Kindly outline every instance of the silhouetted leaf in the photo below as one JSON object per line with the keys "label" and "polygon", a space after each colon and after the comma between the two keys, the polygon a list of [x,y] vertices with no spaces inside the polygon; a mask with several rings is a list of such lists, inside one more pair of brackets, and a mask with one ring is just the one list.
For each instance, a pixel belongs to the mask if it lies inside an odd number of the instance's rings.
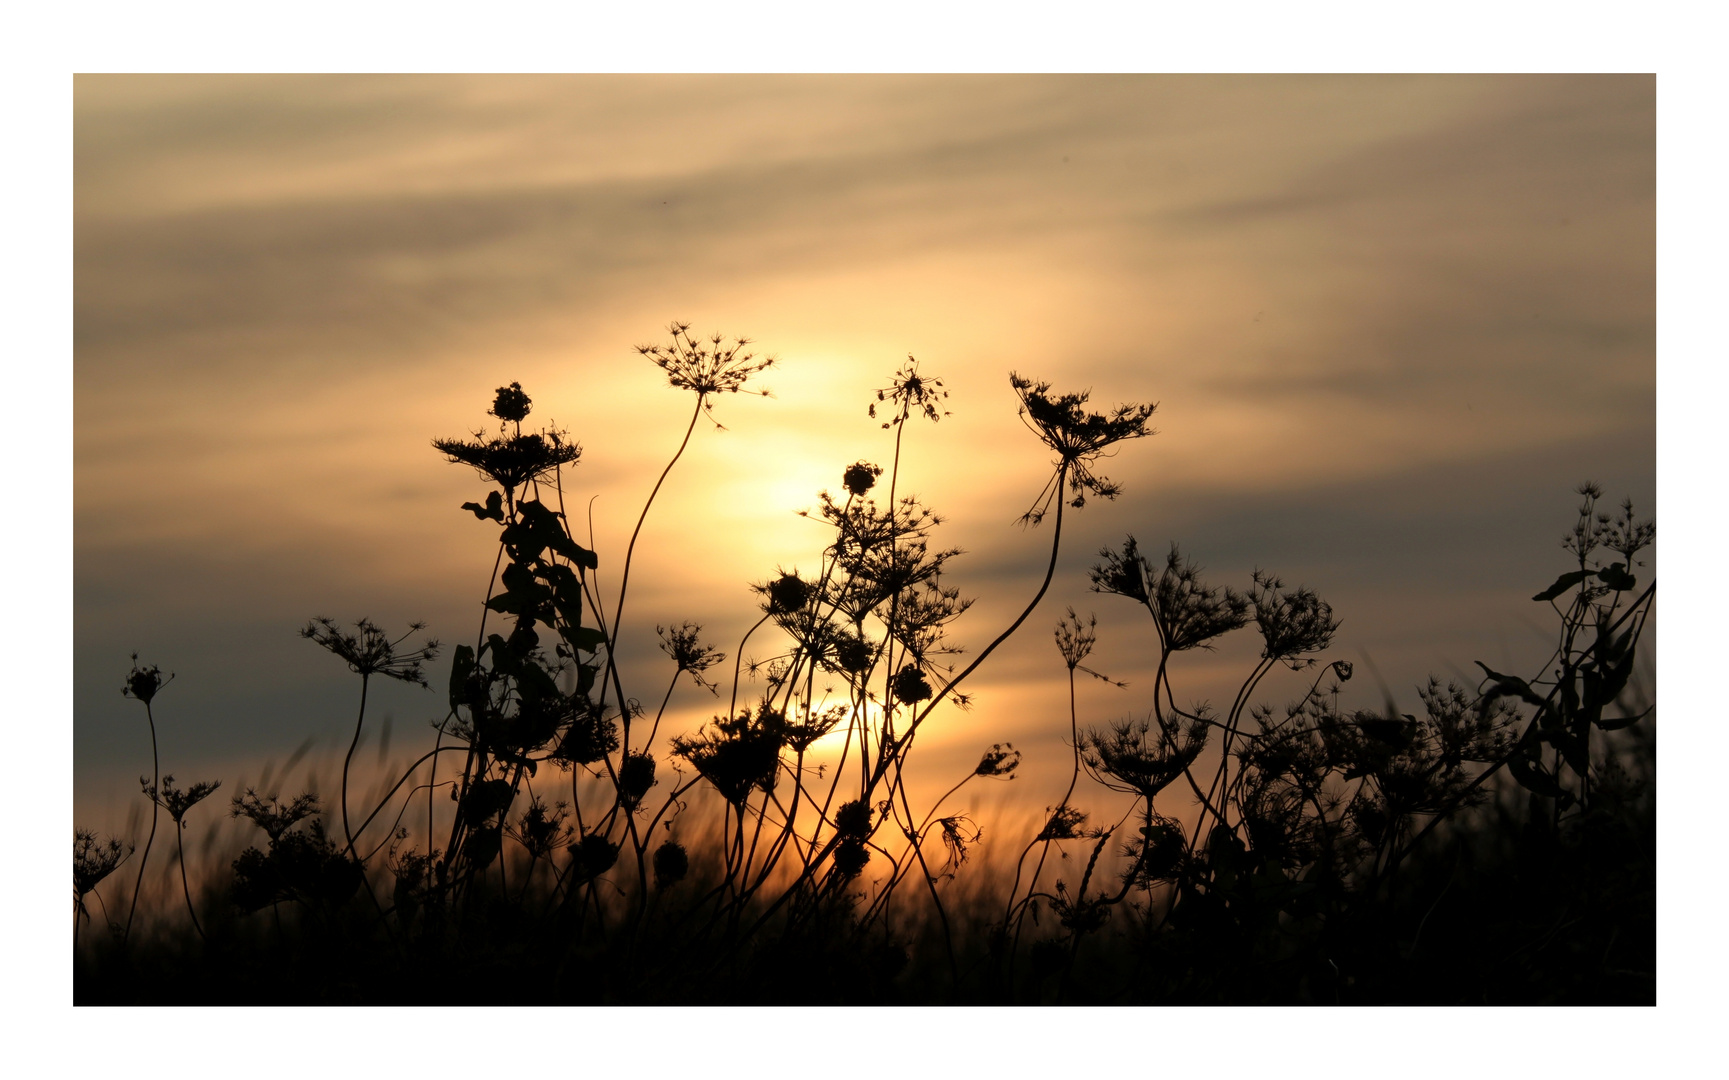
{"label": "silhouetted leaf", "polygon": [[488,641],[481,652],[492,654],[492,664],[495,671],[506,675],[515,676],[520,670],[522,662],[520,657],[511,649],[505,639],[496,634],[488,635]]}
{"label": "silhouetted leaf", "polygon": [[503,511],[503,501],[501,495],[496,491],[489,493],[484,506],[473,502],[464,502],[461,508],[472,511],[478,519],[484,520],[488,519],[502,521],[504,516]]}
{"label": "silhouetted leaf", "polygon": [[499,829],[488,829],[471,834],[463,845],[463,853],[477,869],[484,869],[497,857],[501,847],[501,833]]}
{"label": "silhouetted leaf", "polygon": [[451,674],[449,682],[449,701],[453,709],[468,702],[468,681],[475,668],[475,653],[472,647],[461,645],[455,649]]}
{"label": "silhouetted leaf", "polygon": [[563,636],[574,646],[591,653],[597,650],[599,646],[606,643],[607,637],[605,633],[596,628],[580,626],[566,626],[560,628]]}
{"label": "silhouetted leaf", "polygon": [[1605,585],[1618,591],[1627,591],[1633,589],[1636,584],[1636,579],[1627,569],[1625,564],[1617,562],[1597,572],[1597,576]]}
{"label": "silhouetted leaf", "polygon": [[1608,717],[1598,719],[1596,723],[1598,728],[1605,731],[1619,730],[1630,726],[1650,715],[1654,708],[1653,706],[1633,715],[1622,717]]}
{"label": "silhouetted leaf", "polygon": [[540,700],[559,697],[560,693],[554,679],[537,663],[531,660],[523,662],[517,674],[518,688],[525,701]]}
{"label": "silhouetted leaf", "polygon": [[1518,782],[1529,790],[1549,797],[1558,798],[1567,794],[1549,773],[1533,762],[1529,751],[1523,750],[1512,755],[1508,760],[1508,769]]}
{"label": "silhouetted leaf", "polygon": [[1483,669],[1496,684],[1486,698],[1491,699],[1507,696],[1516,696],[1535,706],[1542,707],[1546,705],[1546,700],[1540,696],[1521,678],[1501,674],[1489,668],[1480,661],[1473,661]]}
{"label": "silhouetted leaf", "polygon": [[461,808],[464,820],[472,827],[479,827],[492,818],[508,809],[516,794],[509,782],[501,779],[479,780],[472,784],[463,796]]}
{"label": "silhouetted leaf", "polygon": [[1592,571],[1581,570],[1570,572],[1562,575],[1547,589],[1532,597],[1535,602],[1551,601],[1565,592],[1575,587],[1592,575]]}

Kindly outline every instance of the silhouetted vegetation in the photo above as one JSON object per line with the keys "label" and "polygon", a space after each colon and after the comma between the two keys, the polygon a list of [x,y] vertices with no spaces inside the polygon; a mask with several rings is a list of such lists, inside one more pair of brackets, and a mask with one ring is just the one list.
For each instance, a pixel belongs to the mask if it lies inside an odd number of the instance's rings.
{"label": "silhouetted vegetation", "polygon": [[[812,573],[775,569],[754,585],[758,616],[737,644],[720,649],[693,623],[654,628],[672,669],[653,713],[618,662],[632,562],[657,494],[721,395],[743,392],[774,360],[674,323],[669,343],[639,348],[691,402],[690,424],[647,499],[618,566],[616,596],[602,591],[602,555],[576,541],[565,507],[566,474],[582,457],[567,431],[525,428],[534,402],[518,383],[497,389],[488,426],[432,446],[488,485],[462,517],[498,536],[475,637],[449,651],[417,634],[315,617],[301,632],[360,677],[358,709],[336,801],[246,787],[229,809],[263,834],[226,865],[187,871],[186,817],[220,782],[178,787],[156,759],[154,706],[168,680],[136,658],[122,692],[143,703],[152,738],[151,822],[123,920],[109,917],[100,890],[135,848],[75,831],[75,965],[78,1002],[738,1003],[893,1002],[1654,1002],[1655,988],[1654,704],[1639,700],[1633,666],[1656,596],[1638,568],[1655,530],[1632,513],[1603,514],[1590,484],[1565,547],[1574,565],[1536,597],[1556,614],[1556,650],[1533,678],[1489,670],[1477,686],[1429,681],[1416,711],[1348,709],[1341,699],[1353,665],[1325,657],[1340,622],[1315,591],[1256,570],[1243,592],[1213,583],[1175,544],[1156,558],[1130,536],[1091,567],[1092,590],[1144,609],[1156,675],[1140,713],[1102,728],[1082,721],[1074,690],[1096,643],[1097,622],[1070,609],[1054,636],[1069,692],[1070,782],[1007,869],[974,873],[980,826],[948,803],[962,787],[1014,776],[1021,753],[998,741],[932,805],[915,806],[905,776],[920,735],[938,709],[968,705],[964,684],[1037,609],[1057,573],[1066,513],[1122,490],[1095,470],[1113,448],[1150,435],[1151,403],[1090,412],[1088,396],[1010,374],[1025,426],[1052,454],[1049,474],[1021,523],[1048,530],[1049,551],[1020,611],[962,666],[950,630],[972,603],[943,579],[958,550],[937,544],[938,514],[898,489],[911,421],[941,422],[948,392],[910,356],[867,409],[893,437],[886,465],[857,460],[811,513],[831,535]],[[375,675],[435,689],[446,710],[423,753],[379,797],[351,807],[350,775]],[[1228,705],[1179,704],[1171,660],[1253,627],[1260,649]],[[174,823],[185,919],[159,904],[146,935],[132,932],[160,810]],[[662,731],[680,683],[714,698],[713,718],[692,731]],[[1259,702],[1263,680],[1281,668],[1302,677],[1301,696],[1277,708]],[[79,935],[94,896],[109,933]]]}

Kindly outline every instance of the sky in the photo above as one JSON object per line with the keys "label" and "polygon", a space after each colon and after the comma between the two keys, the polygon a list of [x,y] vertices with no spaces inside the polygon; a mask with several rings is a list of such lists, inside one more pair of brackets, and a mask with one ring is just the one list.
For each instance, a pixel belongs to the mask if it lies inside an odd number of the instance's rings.
{"label": "sky", "polygon": [[[1156,430],[1102,466],[1124,492],[1070,516],[1056,579],[1037,613],[971,680],[977,706],[933,720],[914,783],[940,792],[996,741],[1027,751],[1022,777],[997,793],[1034,808],[1057,801],[1067,778],[1067,701],[1051,630],[1068,605],[1100,619],[1093,665],[1129,687],[1081,686],[1083,726],[1144,712],[1152,632],[1125,601],[1087,591],[1087,565],[1131,532],[1154,554],[1175,540],[1220,583],[1243,588],[1256,567],[1318,590],[1343,621],[1328,658],[1357,663],[1353,704],[1414,707],[1423,678],[1466,678],[1476,660],[1535,675],[1549,621],[1530,597],[1566,567],[1560,544],[1586,478],[1650,515],[1656,488],[1656,80],[1637,76],[1059,76],[79,77],[74,80],[74,786],[79,825],[119,828],[150,749],[139,706],[118,694],[134,651],[177,677],[157,703],[165,771],[236,782],[311,741],[326,755],[350,735],[357,680],[295,632],[313,615],[428,626],[450,645],[473,635],[494,552],[491,529],[458,508],[486,488],[429,446],[482,425],[495,387],[514,380],[585,449],[566,498],[589,506],[606,588],[648,491],[682,436],[691,403],[633,348],[664,341],[668,322],[749,339],[780,361],[758,381],[773,397],[727,396],[702,425],[648,518],[634,564],[623,657],[645,701],[665,687],[652,627],[693,620],[729,655],[757,613],[748,584],[815,563],[825,538],[800,511],[858,458],[885,463],[894,449],[865,409],[910,354],[949,391],[948,417],[908,425],[900,485],[944,515],[937,542],[962,549],[945,580],[977,600],[952,635],[971,654],[998,634],[1036,589],[1050,538],[1015,525],[1049,473],[1049,457],[1018,422],[1009,371],[1092,394],[1095,405],[1156,400]],[[1252,630],[1177,669],[1178,697],[1226,697],[1254,654]],[[440,696],[397,686],[374,698],[401,752],[426,739]],[[687,687],[674,700],[675,723],[691,727],[725,706]],[[1262,693],[1276,705],[1301,691],[1291,675]]]}

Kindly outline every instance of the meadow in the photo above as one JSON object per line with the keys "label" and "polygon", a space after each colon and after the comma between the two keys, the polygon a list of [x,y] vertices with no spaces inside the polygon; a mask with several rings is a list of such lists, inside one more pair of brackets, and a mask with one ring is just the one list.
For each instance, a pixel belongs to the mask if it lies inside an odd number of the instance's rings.
{"label": "meadow", "polygon": [[[1113,679],[1091,666],[1098,621],[1046,607],[1069,519],[1095,502],[1135,498],[1100,470],[1153,434],[1154,403],[1104,404],[1009,372],[1025,433],[1048,450],[1049,472],[1020,522],[1045,551],[1004,626],[968,630],[984,646],[964,651],[951,635],[973,602],[943,578],[960,549],[943,545],[940,513],[904,493],[905,433],[947,414],[944,383],[910,357],[862,407],[882,430],[881,459],[840,462],[810,515],[829,537],[813,570],[778,570],[754,583],[755,621],[739,642],[712,642],[695,623],[649,626],[628,603],[638,542],[701,528],[655,519],[656,499],[720,399],[753,391],[772,358],[677,323],[641,356],[687,398],[688,420],[622,551],[597,551],[580,509],[581,446],[570,432],[536,424],[534,398],[518,383],[497,388],[482,426],[430,448],[479,481],[451,525],[496,533],[494,564],[475,567],[476,631],[458,643],[432,641],[424,628],[310,617],[301,636],[355,676],[352,738],[317,786],[281,789],[293,766],[246,783],[186,778],[158,753],[158,728],[175,723],[169,658],[134,655],[120,689],[151,734],[138,835],[104,836],[75,827],[74,998],[88,1003],[737,1004],[1652,1003],[1655,999],[1655,702],[1635,671],[1654,612],[1653,524],[1585,482],[1552,579],[1531,584],[1553,630],[1554,652],[1534,671],[1481,670],[1480,682],[1432,679],[1413,702],[1349,708],[1353,663],[1329,654],[1340,618],[1317,592],[1259,570],[1240,587],[1214,582],[1176,543],[1154,548],[1130,536],[1098,553],[1087,582],[1104,602],[1144,609],[1143,645],[1157,669],[1128,718],[1097,723],[1077,703],[1077,685]],[[968,682],[1013,635],[1052,634],[1051,678],[1066,680],[1067,790],[1033,817],[982,822],[962,807],[964,794],[1014,777],[1022,755],[1009,741],[981,738],[976,763],[933,799],[907,779],[921,736],[969,704]],[[392,774],[367,768],[368,693],[387,680],[429,688],[445,715]],[[1230,699],[1193,702],[1171,660],[1228,640],[1259,639]],[[655,685],[632,685],[620,642],[653,634],[666,661]],[[693,729],[666,722],[674,694],[705,696],[710,719]],[[1296,697],[1266,701],[1273,672],[1297,677]]]}

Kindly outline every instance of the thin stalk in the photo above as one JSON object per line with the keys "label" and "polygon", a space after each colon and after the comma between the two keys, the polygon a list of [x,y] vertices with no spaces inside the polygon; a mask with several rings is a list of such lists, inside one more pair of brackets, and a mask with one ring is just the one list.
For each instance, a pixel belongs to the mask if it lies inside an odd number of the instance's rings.
{"label": "thin stalk", "polygon": [[176,820],[176,835],[183,889],[189,913],[191,917],[195,928],[201,939],[207,942],[207,938],[197,918],[190,896],[188,880],[186,871],[182,833],[184,828],[183,822]]}
{"label": "thin stalk", "polygon": [[628,587],[634,547],[649,511],[664,481],[688,445],[696,423],[701,414],[706,395],[698,393],[696,406],[679,447],[660,475],[641,513],[631,536],[621,574],[620,590],[613,621],[612,634],[607,643],[610,655],[616,647],[621,626],[622,612]]}
{"label": "thin stalk", "polygon": [[[151,826],[137,876],[123,940],[128,941],[141,889],[144,874],[157,826],[160,807],[152,797],[152,817]],[[160,775],[157,739],[150,701],[145,703],[151,736],[153,765],[152,784],[152,791],[159,791]]]}
{"label": "thin stalk", "polygon": [[340,792],[342,818],[347,848],[345,853],[352,854],[354,847],[354,835],[350,831],[347,805],[348,779],[351,761],[357,748],[362,729],[369,685],[369,673],[362,673],[362,692],[354,736],[344,760]]}
{"label": "thin stalk", "polygon": [[[896,757],[904,754],[917,730],[947,695],[976,669],[1025,622],[1045,595],[1053,578],[1059,554],[1065,503],[1060,497],[1057,501],[1057,515],[1053,530],[1053,542],[1046,572],[1039,588],[1023,612],[958,675],[943,686],[917,715],[905,734],[897,743]],[[880,762],[870,781],[865,794],[867,798],[886,771],[888,758]],[[1056,477],[1059,491],[1066,478],[1069,465],[1066,461],[1059,469]]]}

